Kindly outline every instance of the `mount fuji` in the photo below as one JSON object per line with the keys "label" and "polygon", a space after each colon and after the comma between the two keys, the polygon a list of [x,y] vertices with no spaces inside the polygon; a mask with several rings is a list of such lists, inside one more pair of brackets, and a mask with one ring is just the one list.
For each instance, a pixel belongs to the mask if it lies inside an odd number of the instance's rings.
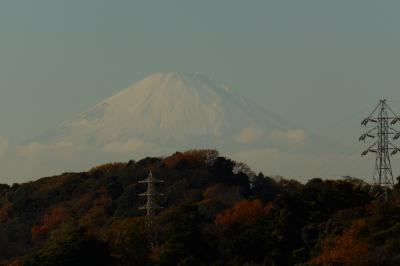
{"label": "mount fuji", "polygon": [[160,73],[148,77],[128,88],[96,105],[69,121],[63,123],[43,136],[41,140],[48,143],[69,142],[77,145],[102,147],[106,150],[112,150],[113,144],[126,144],[124,151],[139,149],[142,144],[152,144],[159,148],[167,147],[178,149],[209,146],[222,147],[226,144],[255,144],[263,139],[264,134],[291,129],[290,124],[278,115],[260,106],[251,100],[235,94],[226,86],[216,81],[199,74]]}
{"label": "mount fuji", "polygon": [[196,148],[215,148],[228,155],[237,154],[245,155],[247,151],[270,150],[284,145],[301,143],[307,140],[307,132],[297,128],[280,116],[249,99],[236,94],[224,84],[200,74],[173,73],[154,74],[140,81],[73,118],[46,132],[27,145],[19,147],[19,154],[29,157],[45,156],[44,162],[50,161],[64,170],[80,170],[103,162],[141,158],[145,156],[163,156],[172,152]]}

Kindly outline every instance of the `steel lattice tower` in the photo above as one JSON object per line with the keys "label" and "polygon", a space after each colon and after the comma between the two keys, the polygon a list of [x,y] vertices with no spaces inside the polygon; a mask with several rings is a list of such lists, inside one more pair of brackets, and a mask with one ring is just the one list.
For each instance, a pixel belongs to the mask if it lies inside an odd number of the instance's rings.
{"label": "steel lattice tower", "polygon": [[395,124],[400,121],[400,117],[392,110],[385,100],[380,100],[378,104],[369,116],[360,123],[367,128],[358,140],[366,142],[367,138],[373,140],[372,144],[367,149],[362,152],[362,156],[364,156],[371,152],[376,154],[375,168],[371,186],[371,191],[378,199],[387,201],[389,192],[394,186],[394,181],[390,156],[395,154],[400,151],[400,149],[392,142],[400,138],[400,132],[394,128]]}
{"label": "steel lattice tower", "polygon": [[153,219],[156,213],[156,211],[162,208],[157,204],[157,200],[159,196],[163,196],[155,188],[156,183],[163,183],[163,180],[155,178],[150,170],[149,176],[144,180],[138,182],[147,185],[147,189],[145,193],[139,194],[140,197],[146,197],[146,204],[138,209],[146,210],[147,219],[146,220],[146,224],[148,232],[148,239],[151,250],[157,245],[157,232],[154,228],[154,224]]}
{"label": "steel lattice tower", "polygon": [[155,215],[157,210],[161,209],[161,208],[157,203],[157,198],[163,194],[157,192],[155,188],[155,184],[157,183],[161,183],[165,182],[163,180],[154,178],[152,173],[150,170],[149,176],[144,180],[138,182],[147,184],[147,189],[145,193],[139,194],[139,196],[144,197],[146,197],[146,205],[143,206],[138,209],[145,210],[146,210],[147,216],[151,216],[150,217]]}

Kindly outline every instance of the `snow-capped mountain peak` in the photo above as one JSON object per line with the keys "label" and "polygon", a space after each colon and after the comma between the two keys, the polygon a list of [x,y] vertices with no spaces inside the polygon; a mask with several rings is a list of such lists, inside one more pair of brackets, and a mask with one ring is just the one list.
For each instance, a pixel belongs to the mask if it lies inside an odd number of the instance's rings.
{"label": "snow-capped mountain peak", "polygon": [[199,145],[218,146],[235,140],[235,136],[245,129],[254,128],[262,130],[285,127],[278,116],[261,108],[251,101],[235,94],[226,86],[201,74],[185,74],[172,72],[154,74],[142,80],[91,108],[71,120],[60,125],[50,137],[51,141],[69,141],[81,145],[92,144],[104,146],[114,142],[126,142],[133,139],[156,145],[165,145],[176,147],[176,149]]}

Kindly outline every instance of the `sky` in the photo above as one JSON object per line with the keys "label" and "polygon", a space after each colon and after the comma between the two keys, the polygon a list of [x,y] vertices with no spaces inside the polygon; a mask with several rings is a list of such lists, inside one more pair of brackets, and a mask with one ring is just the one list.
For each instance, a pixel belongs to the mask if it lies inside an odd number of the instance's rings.
{"label": "sky", "polygon": [[314,133],[326,136],[336,141],[356,144],[361,121],[381,98],[387,98],[394,109],[400,111],[400,28],[400,1],[345,0],[325,1],[250,0],[198,0],[148,0],[144,1],[126,0],[1,0],[0,5],[0,145],[15,145],[26,141],[149,75],[161,71],[200,72],[211,76],[228,85],[235,91],[255,100],[260,104]]}

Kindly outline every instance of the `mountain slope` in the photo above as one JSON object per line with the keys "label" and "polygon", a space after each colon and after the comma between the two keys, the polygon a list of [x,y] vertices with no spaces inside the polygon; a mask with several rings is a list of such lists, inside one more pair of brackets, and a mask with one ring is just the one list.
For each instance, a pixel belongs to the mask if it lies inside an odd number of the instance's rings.
{"label": "mountain slope", "polygon": [[[349,178],[342,180],[329,180],[313,179],[305,184],[283,179],[276,180],[259,174],[251,179],[244,173],[235,171],[236,162],[223,157],[208,157],[211,151],[191,151],[177,154],[164,158],[148,158],[135,162],[102,165],[81,173],[68,173],[14,186],[0,185],[0,265],[201,265],[399,265],[400,260],[399,253],[399,185],[393,190],[389,201],[385,203],[375,201],[369,195],[370,187],[360,180]],[[139,208],[145,201],[138,195],[146,190],[146,186],[140,183],[151,171],[166,182],[155,187],[164,194],[157,201],[163,207],[154,218],[150,233],[147,222]],[[150,234],[157,235],[156,246],[149,244]]]}
{"label": "mountain slope", "polygon": [[60,125],[52,132],[41,139],[46,142],[56,142],[65,141],[81,145],[93,145],[100,146],[107,150],[119,147],[128,151],[132,151],[146,147],[160,146],[176,149],[194,147],[200,145],[212,146],[228,144],[235,142],[252,142],[262,138],[254,135],[252,140],[250,135],[246,140],[240,140],[240,134],[257,135],[262,135],[264,131],[289,127],[285,121],[277,115],[262,108],[250,100],[236,95],[224,85],[198,74],[164,73],[159,73],[146,78],[130,87],[98,104],[75,118]]}
{"label": "mountain slope", "polygon": [[[70,171],[83,171],[94,165],[110,162],[131,160],[151,156],[161,157],[179,150],[214,148],[235,159],[247,162],[258,171],[287,175],[287,162],[280,159],[280,166],[275,160],[270,160],[276,151],[283,151],[286,147],[297,146],[307,143],[308,135],[306,131],[297,129],[283,118],[251,100],[236,94],[223,84],[199,74],[159,73],[141,80],[130,87],[108,98],[71,119],[47,131],[42,135],[16,147],[12,155],[15,159],[8,160],[17,166],[3,168],[12,170],[8,173],[3,173],[5,180],[24,180]],[[4,160],[3,165],[9,165]]]}

